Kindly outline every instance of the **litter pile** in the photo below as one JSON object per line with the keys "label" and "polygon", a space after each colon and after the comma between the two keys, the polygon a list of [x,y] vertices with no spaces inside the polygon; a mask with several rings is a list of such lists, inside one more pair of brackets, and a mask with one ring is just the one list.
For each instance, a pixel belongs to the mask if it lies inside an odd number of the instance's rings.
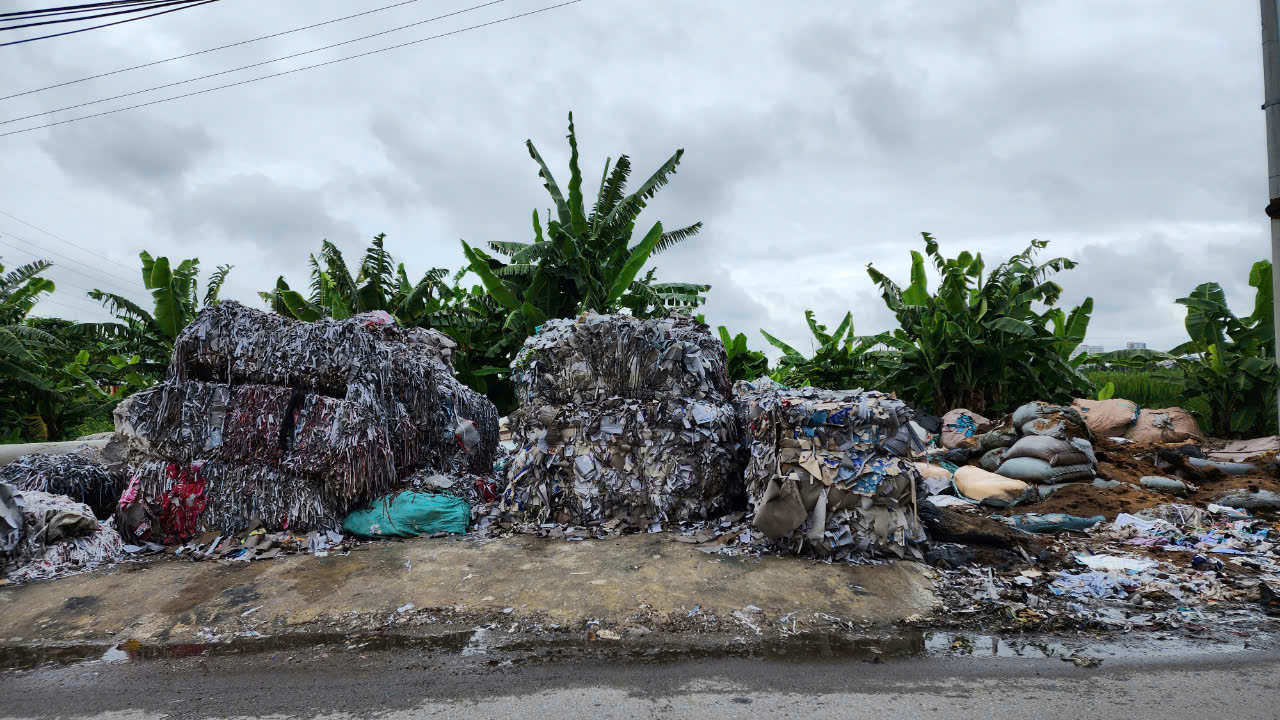
{"label": "litter pile", "polygon": [[833,391],[810,388],[787,390],[764,378],[754,383],[741,381],[734,386],[739,422],[748,459],[745,476],[747,494],[752,510],[752,524],[780,549],[796,553],[807,547],[818,554],[846,560],[850,555],[891,555],[924,559],[917,545],[926,539],[917,519],[916,498],[920,474],[909,458],[911,451],[924,449],[923,441],[909,425],[914,412],[901,401],[875,391]]}
{"label": "litter pile", "polygon": [[[1016,533],[995,543],[1017,551],[982,568],[966,563],[948,564],[939,585],[951,621],[964,625],[1044,630],[1086,625],[1117,629],[1144,628],[1185,628],[1196,632],[1215,622],[1244,629],[1265,622],[1265,616],[1280,614],[1276,592],[1280,577],[1280,551],[1275,540],[1280,524],[1234,509],[1213,505],[1207,510],[1183,504],[1162,504],[1134,514],[1122,513],[1112,522],[1095,521],[1090,528],[1046,538]],[[941,509],[930,514],[955,513]]]}
{"label": "litter pile", "polygon": [[11,485],[0,482],[0,567],[11,582],[23,582],[69,574],[94,568],[101,564],[119,560],[123,553],[123,544],[111,521],[104,523],[98,521],[89,507],[65,496],[36,491],[18,491]]}
{"label": "litter pile", "polygon": [[12,483],[19,492],[37,491],[57,495],[65,495],[74,500],[89,506],[97,517],[105,519],[112,516],[123,486],[118,475],[108,472],[97,459],[78,454],[42,455],[23,455],[7,465],[0,466],[0,483]]}
{"label": "litter pile", "polygon": [[629,316],[585,314],[576,320],[550,320],[528,339],[512,365],[520,406],[509,418],[511,438],[517,449],[510,460],[502,507],[520,522],[595,525],[611,522],[642,530],[688,519],[713,517],[727,506],[733,493],[740,490],[740,468],[737,461],[737,429],[725,369],[725,350],[705,325],[683,316],[643,320]]}
{"label": "litter pile", "polygon": [[296,532],[336,530],[346,513],[396,489],[418,470],[488,472],[498,444],[497,411],[487,399],[462,385],[452,374],[447,354],[453,343],[434,331],[399,327],[386,312],[364,313],[342,321],[298,322],[229,301],[205,310],[178,336],[166,381],[129,399],[117,409],[117,429],[129,439],[131,478],[119,501],[121,528],[136,541],[183,542],[202,529],[229,535],[257,526]]}

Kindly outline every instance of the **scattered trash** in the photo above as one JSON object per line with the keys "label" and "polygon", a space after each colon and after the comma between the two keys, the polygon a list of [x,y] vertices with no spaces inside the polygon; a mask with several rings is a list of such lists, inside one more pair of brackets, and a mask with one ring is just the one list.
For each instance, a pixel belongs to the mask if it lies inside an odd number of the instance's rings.
{"label": "scattered trash", "polygon": [[120,477],[108,472],[99,462],[78,454],[44,455],[23,455],[7,465],[0,466],[0,483],[11,483],[20,491],[34,491],[67,496],[76,501],[88,505],[99,519],[111,518],[123,487]]}

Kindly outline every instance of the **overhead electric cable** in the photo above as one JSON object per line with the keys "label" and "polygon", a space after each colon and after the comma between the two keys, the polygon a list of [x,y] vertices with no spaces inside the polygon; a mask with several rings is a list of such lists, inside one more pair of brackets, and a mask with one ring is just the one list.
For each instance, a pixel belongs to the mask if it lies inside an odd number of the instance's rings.
{"label": "overhead electric cable", "polygon": [[404,1],[357,13],[279,32],[185,54],[84,77],[5,96],[0,96],[0,101],[114,75],[226,49],[249,44],[327,25],[419,2],[421,0],[404,0]]}
{"label": "overhead electric cable", "polygon": [[156,100],[69,119],[2,133],[0,137],[9,136],[131,110],[247,84],[376,54],[503,23],[579,3],[584,0],[570,0],[561,3],[440,34],[340,58],[232,83],[226,84]]}
{"label": "overhead electric cable", "polygon": [[0,47],[3,47],[84,32],[92,30],[154,17],[161,15],[196,7],[218,1],[220,0],[198,0],[200,1],[183,4],[179,6],[146,15],[137,16],[89,27],[14,41],[0,43]]}
{"label": "overhead electric cable", "polygon": [[0,121],[0,125],[12,123],[45,115],[79,108],[134,96],[154,91],[233,73],[244,70],[271,64],[365,40],[462,14],[501,3],[507,0],[491,0],[491,1],[456,11],[411,23],[375,33],[316,48],[242,66],[113,96],[48,110]]}
{"label": "overhead electric cable", "polygon": [[4,210],[0,210],[0,214],[46,235],[108,262],[112,263],[130,272],[135,272],[137,268],[130,267],[120,262],[114,260],[66,239],[52,232],[24,220]]}

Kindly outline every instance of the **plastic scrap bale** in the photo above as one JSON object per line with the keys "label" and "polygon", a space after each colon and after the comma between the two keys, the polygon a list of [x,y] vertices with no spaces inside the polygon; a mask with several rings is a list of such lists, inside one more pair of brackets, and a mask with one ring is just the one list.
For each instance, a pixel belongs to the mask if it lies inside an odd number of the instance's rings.
{"label": "plastic scrap bale", "polygon": [[617,398],[592,404],[526,406],[509,415],[516,449],[510,461],[508,487],[502,498],[507,511],[533,521],[583,524],[620,518],[630,527],[647,528],[654,522],[706,519],[727,510],[731,494],[740,492],[740,468],[737,452],[738,431],[732,405],[689,400],[642,401]]}
{"label": "plastic scrap bale", "polygon": [[470,518],[470,507],[466,501],[450,495],[411,491],[406,490],[377,499],[367,508],[359,509],[348,514],[341,525],[345,531],[363,538],[396,537],[414,537],[442,532],[454,534],[465,534]]}
{"label": "plastic scrap bale", "polygon": [[741,491],[738,431],[730,398],[723,346],[706,325],[684,316],[648,319],[588,313],[576,319],[551,320],[526,342],[512,364],[520,408],[507,418],[514,451],[506,468],[509,483],[502,497],[502,509],[519,521],[587,524],[616,520],[630,527],[648,528],[657,523],[718,516]]}
{"label": "plastic scrap bale", "polygon": [[1123,399],[1094,400],[1088,399],[1074,399],[1072,404],[1082,415],[1091,432],[1096,436],[1103,437],[1125,436],[1126,432],[1137,423],[1140,410],[1136,403]]}
{"label": "plastic scrap bale", "polygon": [[646,400],[669,399],[683,400],[696,399],[725,403],[731,392],[725,369],[726,355],[722,344],[706,325],[683,315],[643,320],[628,315],[587,313],[576,319],[555,319],[547,321],[534,336],[528,338],[512,364],[516,393],[522,405],[588,403],[616,397]]}
{"label": "plastic scrap bale", "polygon": [[62,454],[58,455],[25,455],[0,468],[0,482],[12,483],[19,491],[35,491],[67,496],[90,507],[97,517],[105,519],[111,516],[122,488],[120,477],[106,471],[104,467],[90,459],[77,454]]}
{"label": "plastic scrap bale", "polygon": [[[117,427],[131,447],[130,477],[137,480],[134,505],[158,502],[174,488],[172,475],[197,471],[206,484],[200,527],[238,533],[257,517],[270,529],[317,530],[335,528],[347,511],[398,488],[406,477],[420,470],[490,472],[498,444],[497,412],[491,402],[458,382],[451,365],[452,342],[435,331],[399,327],[387,313],[364,313],[341,321],[299,322],[227,301],[205,310],[179,335],[165,382],[134,396],[116,412]],[[127,530],[147,524],[159,509],[132,507]],[[164,528],[165,536],[185,535],[186,529]]]}
{"label": "plastic scrap bale", "polygon": [[[0,560],[7,558],[20,543],[23,524],[21,511],[20,498],[16,487],[11,484],[0,482]],[[5,563],[0,563],[1,569]]]}
{"label": "plastic scrap bale", "polygon": [[[917,518],[916,496],[923,479],[914,464],[905,457],[893,454],[888,448],[904,446],[900,438],[912,436],[909,424],[914,412],[902,402],[877,391],[835,391],[810,388],[787,390],[741,382],[734,384],[739,423],[750,454],[745,476],[748,500],[752,507],[752,523],[773,541],[774,548],[797,553],[807,547],[817,553],[841,559],[872,555],[924,558],[917,545],[926,538]],[[918,438],[908,445],[923,448]]]}
{"label": "plastic scrap bale", "polygon": [[1031,486],[1020,480],[1006,477],[972,466],[966,466],[958,469],[954,474],[955,487],[962,496],[980,502],[995,501],[1000,504],[1011,504],[1026,498],[1031,490]]}
{"label": "plastic scrap bale", "polygon": [[21,540],[10,553],[11,567],[7,574],[9,580],[16,583],[64,575],[95,568],[101,564],[118,561],[123,554],[123,541],[110,523],[100,523],[88,506],[65,496],[27,490],[13,495],[22,517]]}
{"label": "plastic scrap bale", "polygon": [[945,414],[942,418],[942,425],[941,440],[943,447],[950,449],[958,448],[966,438],[977,436],[980,427],[988,425],[991,421],[982,416],[965,409],[953,409]]}

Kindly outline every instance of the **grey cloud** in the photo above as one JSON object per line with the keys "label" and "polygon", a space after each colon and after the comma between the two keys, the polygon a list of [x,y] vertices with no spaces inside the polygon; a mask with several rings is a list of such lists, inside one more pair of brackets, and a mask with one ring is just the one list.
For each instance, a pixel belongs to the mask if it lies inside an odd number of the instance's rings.
{"label": "grey cloud", "polygon": [[109,124],[104,127],[94,127],[86,123],[75,123],[53,129],[39,145],[62,171],[78,182],[126,194],[169,189],[181,182],[190,171],[216,150],[217,144],[205,128],[188,123],[176,124],[144,116],[129,124]]}

